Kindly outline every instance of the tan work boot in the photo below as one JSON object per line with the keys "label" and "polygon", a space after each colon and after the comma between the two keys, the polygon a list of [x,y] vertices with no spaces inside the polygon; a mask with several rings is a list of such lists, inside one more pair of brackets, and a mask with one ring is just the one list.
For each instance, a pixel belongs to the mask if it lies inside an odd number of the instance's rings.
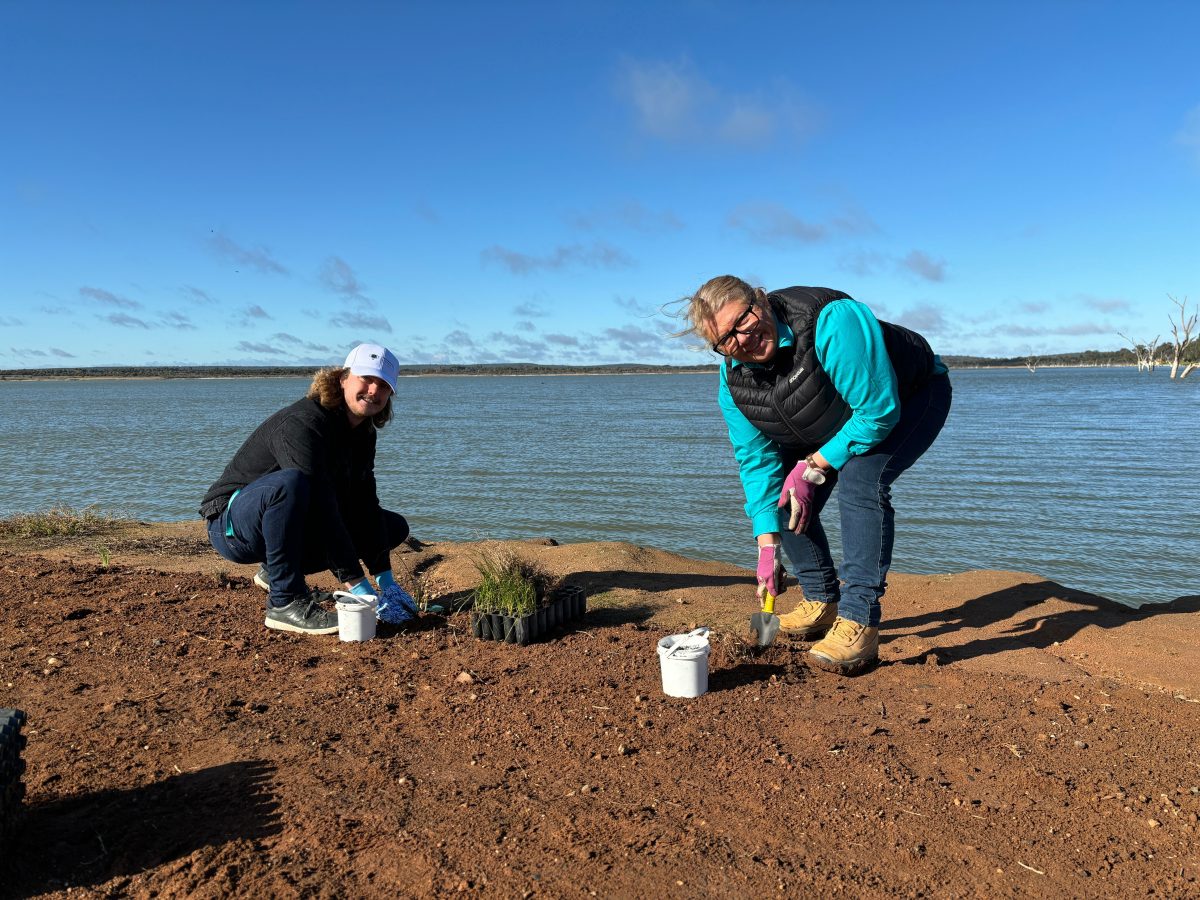
{"label": "tan work boot", "polygon": [[878,628],[865,626],[847,619],[837,617],[827,635],[808,651],[814,664],[823,669],[846,675],[857,675],[878,663]]}
{"label": "tan work boot", "polygon": [[789,637],[801,640],[812,640],[820,638],[830,629],[837,617],[838,604],[801,600],[792,612],[778,616],[780,623],[780,629],[786,631]]}

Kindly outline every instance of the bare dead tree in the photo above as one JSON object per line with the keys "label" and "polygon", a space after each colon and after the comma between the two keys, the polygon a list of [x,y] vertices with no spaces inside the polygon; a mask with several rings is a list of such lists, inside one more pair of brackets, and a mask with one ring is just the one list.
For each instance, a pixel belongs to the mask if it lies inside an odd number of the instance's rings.
{"label": "bare dead tree", "polygon": [[1159,335],[1145,343],[1139,343],[1123,333],[1118,332],[1119,336],[1129,342],[1134,353],[1138,371],[1152,373],[1157,363],[1156,353],[1159,348]]}
{"label": "bare dead tree", "polygon": [[1035,372],[1037,366],[1041,358],[1035,355],[1031,346],[1025,360],[1025,366],[1031,374]]}
{"label": "bare dead tree", "polygon": [[1171,379],[1175,379],[1181,364],[1185,366],[1181,379],[1186,377],[1197,364],[1196,360],[1188,361],[1189,352],[1198,339],[1191,334],[1196,327],[1200,313],[1194,312],[1188,317],[1187,312],[1188,298],[1184,297],[1181,302],[1168,293],[1168,297],[1178,310],[1178,321],[1170,320],[1173,345],[1173,351],[1170,375]]}

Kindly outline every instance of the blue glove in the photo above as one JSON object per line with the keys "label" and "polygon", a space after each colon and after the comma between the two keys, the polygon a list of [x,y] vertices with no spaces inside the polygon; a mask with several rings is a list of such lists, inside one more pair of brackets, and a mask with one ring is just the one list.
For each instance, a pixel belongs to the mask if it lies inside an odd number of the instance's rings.
{"label": "blue glove", "polygon": [[370,584],[369,580],[364,578],[359,582],[351,587],[349,593],[359,596],[375,596],[375,592]]}
{"label": "blue glove", "polygon": [[401,587],[397,584],[390,569],[374,575],[379,588],[378,595],[377,616],[379,620],[389,624],[401,625],[417,619],[420,612],[414,599]]}

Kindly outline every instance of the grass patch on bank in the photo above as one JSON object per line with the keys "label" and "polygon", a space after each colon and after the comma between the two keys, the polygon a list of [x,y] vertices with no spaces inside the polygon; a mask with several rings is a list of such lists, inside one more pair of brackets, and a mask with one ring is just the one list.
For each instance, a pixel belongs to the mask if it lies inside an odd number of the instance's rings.
{"label": "grass patch on bank", "polygon": [[28,513],[19,513],[0,519],[0,538],[30,538],[84,536],[100,533],[131,520],[101,510],[93,506],[75,508],[64,505],[59,505],[44,511]]}

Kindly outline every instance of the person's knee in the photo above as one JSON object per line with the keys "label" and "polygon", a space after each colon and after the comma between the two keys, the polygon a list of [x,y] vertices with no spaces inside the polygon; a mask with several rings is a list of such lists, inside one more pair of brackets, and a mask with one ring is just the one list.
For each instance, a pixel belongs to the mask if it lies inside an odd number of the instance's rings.
{"label": "person's knee", "polygon": [[410,536],[410,527],[405,517],[389,510],[384,510],[387,529],[387,541],[389,550],[393,549],[405,541]]}
{"label": "person's knee", "polygon": [[278,492],[301,502],[307,502],[310,490],[310,477],[300,469],[282,469],[276,476]]}

